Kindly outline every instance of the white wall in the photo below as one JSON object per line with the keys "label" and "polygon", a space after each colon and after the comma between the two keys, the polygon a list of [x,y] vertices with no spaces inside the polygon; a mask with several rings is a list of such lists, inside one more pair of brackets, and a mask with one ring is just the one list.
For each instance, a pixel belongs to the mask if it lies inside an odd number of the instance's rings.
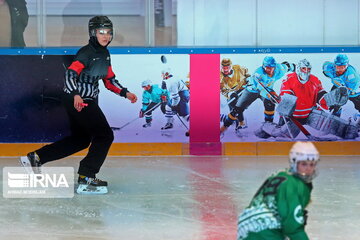
{"label": "white wall", "polygon": [[[144,15],[145,3],[146,0],[26,0],[28,10],[30,15],[36,15],[37,2],[41,3],[41,1],[45,1],[46,11],[46,15],[98,15],[102,14],[107,15]],[[176,0],[172,0],[172,12],[176,14]]]}
{"label": "white wall", "polygon": [[[269,46],[322,45],[360,45],[360,0],[236,0],[172,0],[172,12],[177,15],[177,37],[179,46]],[[93,15],[97,14],[118,15],[144,15],[145,0],[27,0],[29,13],[35,16],[37,1],[45,1],[47,15]]]}
{"label": "white wall", "polygon": [[178,20],[178,46],[253,46],[316,45],[358,45],[360,36],[359,31],[359,0],[236,0],[178,0],[177,16]]}
{"label": "white wall", "polygon": [[346,45],[356,45],[360,44],[359,39],[359,22],[360,24],[359,15],[359,0],[345,0],[341,1],[337,0],[324,0],[325,4],[324,13],[325,24],[324,27],[325,29],[324,34],[325,44],[330,45],[338,44],[339,41]]}

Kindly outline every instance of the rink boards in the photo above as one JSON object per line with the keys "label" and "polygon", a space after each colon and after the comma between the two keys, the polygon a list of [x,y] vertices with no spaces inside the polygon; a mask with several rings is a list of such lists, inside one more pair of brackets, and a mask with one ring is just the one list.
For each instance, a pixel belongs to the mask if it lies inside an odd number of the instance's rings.
{"label": "rink boards", "polygon": [[[251,156],[262,155],[286,155],[292,142],[283,142],[272,139],[259,139],[255,137],[254,130],[261,126],[263,119],[263,108],[261,100],[253,103],[244,115],[249,126],[238,137],[232,125],[222,138],[219,133],[220,123],[219,114],[227,114],[229,109],[219,91],[219,68],[221,59],[230,58],[234,63],[246,66],[251,74],[260,65],[264,56],[273,56],[280,62],[284,60],[296,63],[300,58],[307,58],[312,62],[314,75],[320,76],[326,90],[331,89],[331,82],[322,76],[322,63],[326,60],[332,60],[339,52],[349,55],[352,64],[360,70],[360,47],[307,47],[301,48],[294,47],[290,48],[112,48],[111,53],[114,67],[121,81],[139,96],[139,100],[134,106],[110,92],[101,90],[100,105],[112,127],[120,127],[132,122],[128,126],[120,131],[114,131],[114,142],[109,152],[110,156],[125,155],[237,155]],[[0,103],[0,156],[16,156],[23,155],[46,144],[57,140],[68,134],[66,115],[61,105],[60,94],[62,92],[64,67],[68,66],[71,61],[71,57],[78,49],[56,49],[4,49],[0,50],[1,59],[0,70],[6,74],[0,95],[3,99]],[[175,127],[171,133],[164,133],[159,130],[165,123],[160,111],[154,113],[153,128],[143,129],[144,119],[136,119],[141,105],[142,88],[139,83],[148,77],[157,84],[161,84],[160,73],[164,68],[173,70],[175,74],[190,82],[190,122],[185,127],[175,116]],[[315,142],[322,155],[360,155],[359,138],[349,140],[339,139],[335,142]],[[342,118],[352,120],[355,109],[350,101],[344,108]],[[133,74],[132,67],[134,63],[141,67],[137,74]],[[159,59],[165,54],[169,63],[163,64]],[[190,137],[185,136],[186,127],[192,130]],[[301,136],[294,140],[307,140],[306,136]],[[279,80],[275,88],[278,92],[280,81]],[[87,151],[82,151],[76,155],[84,155]]]}
{"label": "rink boards", "polygon": [[[164,156],[183,155],[239,155],[246,156],[287,155],[292,142],[229,142],[220,144],[214,152],[214,147],[206,143],[194,150],[192,150],[192,144],[188,143],[113,143],[109,152],[109,156],[127,156],[153,156],[160,155]],[[323,155],[340,155],[345,156],[360,155],[360,142],[314,142],[322,156]],[[44,143],[0,143],[0,157],[9,156],[17,156],[26,155],[27,153],[44,145]],[[86,155],[86,149],[74,155],[81,156]]]}

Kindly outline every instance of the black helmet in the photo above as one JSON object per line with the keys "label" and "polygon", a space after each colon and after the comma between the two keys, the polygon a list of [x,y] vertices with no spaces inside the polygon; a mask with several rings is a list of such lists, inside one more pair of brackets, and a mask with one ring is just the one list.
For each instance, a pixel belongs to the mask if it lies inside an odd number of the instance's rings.
{"label": "black helmet", "polygon": [[106,28],[111,29],[112,32],[113,30],[113,25],[110,19],[106,16],[95,16],[89,20],[88,29],[89,27],[89,36],[92,37],[96,37],[96,29],[102,28]]}

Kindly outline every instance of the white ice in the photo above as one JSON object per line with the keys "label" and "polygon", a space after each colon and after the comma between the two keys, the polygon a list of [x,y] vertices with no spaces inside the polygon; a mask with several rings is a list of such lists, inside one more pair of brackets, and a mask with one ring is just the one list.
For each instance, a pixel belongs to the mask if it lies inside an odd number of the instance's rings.
{"label": "white ice", "polygon": [[[76,195],[70,199],[13,199],[1,197],[0,204],[0,239],[12,240],[25,239],[49,240],[58,239],[89,239],[106,240],[110,239],[143,240],[228,240],[236,238],[236,224],[238,214],[249,202],[253,195],[268,175],[288,165],[286,157],[273,156],[268,157],[182,156],[155,157],[111,157],[107,159],[98,177],[109,181],[109,194],[101,196]],[[360,237],[360,222],[359,218],[360,208],[360,164],[359,157],[345,157],[327,156],[322,158],[319,167],[320,174],[314,181],[312,201],[309,207],[309,217],[306,229],[311,240],[354,240]],[[76,170],[80,158],[68,158],[50,163],[44,166],[73,166]],[[1,166],[18,166],[18,160],[14,158],[1,158]]]}

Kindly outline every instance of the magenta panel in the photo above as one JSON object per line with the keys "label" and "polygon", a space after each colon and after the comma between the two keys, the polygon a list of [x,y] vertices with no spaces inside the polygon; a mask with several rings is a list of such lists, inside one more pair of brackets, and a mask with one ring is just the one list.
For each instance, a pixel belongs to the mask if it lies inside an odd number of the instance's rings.
{"label": "magenta panel", "polygon": [[[219,93],[220,86],[219,83],[219,68],[220,54],[194,54],[190,56],[190,84],[191,86],[190,93],[197,93],[195,94],[191,94],[190,107],[190,124],[191,128],[190,139],[190,143],[216,143],[220,142],[219,125],[220,106]],[[190,148],[191,154],[206,154],[207,150],[207,146],[195,147],[199,144],[192,144]],[[214,144],[209,149],[212,153],[221,151],[221,144]],[[197,148],[201,152],[197,153]]]}

